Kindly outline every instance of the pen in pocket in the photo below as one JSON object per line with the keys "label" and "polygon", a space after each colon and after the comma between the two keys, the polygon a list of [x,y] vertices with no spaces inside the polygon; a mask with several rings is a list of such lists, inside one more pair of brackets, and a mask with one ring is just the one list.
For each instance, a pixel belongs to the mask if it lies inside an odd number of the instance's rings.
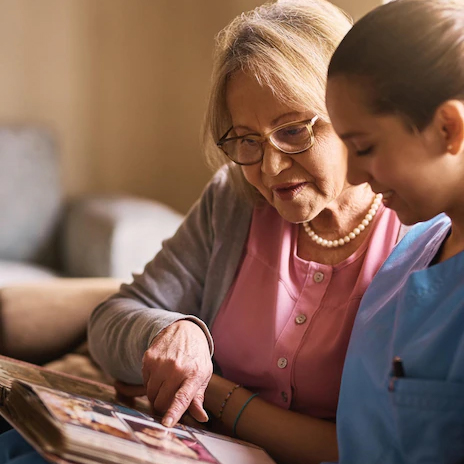
{"label": "pen in pocket", "polygon": [[405,373],[402,360],[400,357],[396,356],[393,358],[392,365],[392,377],[389,383],[389,389],[390,391],[394,391],[395,381],[396,379],[405,377]]}
{"label": "pen in pocket", "polygon": [[392,364],[393,366],[393,376],[397,378],[405,377],[405,374],[402,360],[399,356],[394,357]]}

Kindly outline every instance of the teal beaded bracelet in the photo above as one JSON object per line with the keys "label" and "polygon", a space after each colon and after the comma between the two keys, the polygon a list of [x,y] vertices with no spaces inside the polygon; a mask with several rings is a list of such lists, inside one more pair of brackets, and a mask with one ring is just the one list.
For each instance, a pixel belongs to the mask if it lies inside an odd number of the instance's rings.
{"label": "teal beaded bracelet", "polygon": [[249,404],[251,400],[257,396],[258,396],[258,393],[254,393],[245,401],[238,413],[236,417],[232,428],[233,436],[236,437],[236,428],[241,415],[245,409],[248,404]]}

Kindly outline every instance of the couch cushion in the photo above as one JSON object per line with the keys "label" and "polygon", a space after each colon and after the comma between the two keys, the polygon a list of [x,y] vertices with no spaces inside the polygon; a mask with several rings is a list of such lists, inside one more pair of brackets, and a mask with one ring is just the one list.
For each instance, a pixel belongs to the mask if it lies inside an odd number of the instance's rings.
{"label": "couch cushion", "polygon": [[61,214],[62,197],[59,179],[59,168],[56,150],[51,134],[42,129],[29,127],[1,127],[0,132],[0,199],[0,215],[1,219],[0,238],[0,259],[36,262],[47,266],[55,264],[55,243],[58,219]]}
{"label": "couch cushion", "polygon": [[161,248],[163,240],[172,236],[183,220],[184,216],[163,203],[147,199],[124,195],[85,196],[70,203],[62,235],[62,251],[64,268],[70,276],[115,277],[131,282],[133,272],[139,273]]}
{"label": "couch cushion", "polygon": [[53,279],[58,275],[51,270],[37,265],[23,263],[19,262],[5,261],[0,260],[0,287],[3,287],[7,285],[18,283],[24,283],[42,281]]}
{"label": "couch cushion", "polygon": [[101,301],[117,291],[121,282],[115,279],[76,279],[56,278],[46,282],[34,283],[22,285],[18,284],[0,288],[0,354],[34,363],[44,363],[58,358],[72,351],[85,340],[87,323],[90,313]]}

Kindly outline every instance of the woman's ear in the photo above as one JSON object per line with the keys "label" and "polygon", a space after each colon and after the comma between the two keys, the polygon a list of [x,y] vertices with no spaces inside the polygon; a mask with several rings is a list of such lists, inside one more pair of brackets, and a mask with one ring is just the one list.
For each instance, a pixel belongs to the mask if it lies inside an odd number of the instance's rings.
{"label": "woman's ear", "polygon": [[434,124],[438,131],[441,140],[441,144],[446,151],[452,154],[456,154],[462,152],[464,149],[464,103],[458,100],[448,100],[439,106],[435,113]]}

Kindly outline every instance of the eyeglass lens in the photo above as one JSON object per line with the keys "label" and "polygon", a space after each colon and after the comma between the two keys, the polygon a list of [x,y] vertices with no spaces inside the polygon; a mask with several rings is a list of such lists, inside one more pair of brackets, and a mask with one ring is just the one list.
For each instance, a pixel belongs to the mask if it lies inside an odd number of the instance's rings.
{"label": "eyeglass lens", "polygon": [[[283,152],[289,154],[294,154],[299,153],[309,148],[312,143],[312,132],[308,124],[301,123],[296,124],[284,127],[271,134],[269,138],[276,147]],[[241,164],[252,164],[258,162],[262,159],[263,151],[262,143],[263,139],[258,136],[250,135],[245,137],[223,142],[222,148],[232,160]]]}
{"label": "eyeglass lens", "polygon": [[311,133],[307,124],[301,124],[301,123],[285,127],[273,133],[270,138],[277,147],[284,152],[289,153],[293,153],[308,148],[311,141]]}

